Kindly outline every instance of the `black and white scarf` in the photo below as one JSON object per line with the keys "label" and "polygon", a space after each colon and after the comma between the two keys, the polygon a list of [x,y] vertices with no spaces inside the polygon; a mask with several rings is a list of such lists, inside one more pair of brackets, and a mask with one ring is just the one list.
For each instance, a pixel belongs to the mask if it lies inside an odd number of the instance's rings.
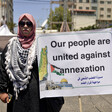
{"label": "black and white scarf", "polygon": [[11,81],[13,81],[14,90],[16,98],[17,100],[18,94],[19,92],[27,88],[27,83],[28,85],[30,78],[31,80],[31,69],[34,67],[32,66],[34,59],[35,61],[36,55],[36,38],[35,40],[31,47],[28,49],[23,49],[21,46],[17,37],[12,38],[9,42],[8,47],[8,49],[6,55],[6,62],[5,60],[7,74],[8,74]]}

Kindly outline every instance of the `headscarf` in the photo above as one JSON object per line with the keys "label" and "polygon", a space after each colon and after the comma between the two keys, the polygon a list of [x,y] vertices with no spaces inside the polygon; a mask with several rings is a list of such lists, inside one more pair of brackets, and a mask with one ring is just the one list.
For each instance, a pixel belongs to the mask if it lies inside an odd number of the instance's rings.
{"label": "headscarf", "polygon": [[22,47],[25,49],[29,48],[32,44],[35,39],[36,25],[36,23],[32,15],[28,14],[29,13],[26,13],[22,14],[19,18],[19,22],[24,18],[22,17],[26,17],[29,21],[31,21],[33,25],[33,28],[30,34],[26,37],[25,35],[25,38],[21,31],[19,25],[18,26],[18,37]]}

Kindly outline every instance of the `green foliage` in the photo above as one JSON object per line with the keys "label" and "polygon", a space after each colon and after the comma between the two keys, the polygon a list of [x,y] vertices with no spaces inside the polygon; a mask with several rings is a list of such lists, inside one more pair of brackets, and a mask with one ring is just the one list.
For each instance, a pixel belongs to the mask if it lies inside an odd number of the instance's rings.
{"label": "green foliage", "polygon": [[14,27],[16,27],[16,24],[12,22],[8,22],[7,25],[9,29],[13,34],[14,32]]}
{"label": "green foliage", "polygon": [[[99,25],[93,24],[95,25],[85,27],[81,27],[80,30],[80,31],[83,30],[92,30],[97,29],[101,29],[103,28]],[[107,27],[102,27],[105,28],[112,28],[112,25],[111,25]]]}
{"label": "green foliage", "polygon": [[[64,14],[63,15],[64,10],[65,9],[61,6],[57,8],[56,7],[54,12],[53,9],[49,15],[48,21],[47,25],[48,23],[48,28],[50,28],[51,24],[50,26],[51,17],[52,15],[52,22],[63,22],[63,18]],[[52,29],[58,29],[56,30],[60,31],[61,25],[62,24],[52,24]],[[67,10],[67,22],[71,22],[72,20],[72,18],[69,10]],[[68,26],[71,28],[71,25]]]}
{"label": "green foliage", "polygon": [[85,27],[81,27],[80,30],[80,31],[83,30],[89,30],[100,29],[100,27],[95,24],[94,25]]}
{"label": "green foliage", "polygon": [[112,28],[112,24],[110,25],[109,26],[108,28]]}

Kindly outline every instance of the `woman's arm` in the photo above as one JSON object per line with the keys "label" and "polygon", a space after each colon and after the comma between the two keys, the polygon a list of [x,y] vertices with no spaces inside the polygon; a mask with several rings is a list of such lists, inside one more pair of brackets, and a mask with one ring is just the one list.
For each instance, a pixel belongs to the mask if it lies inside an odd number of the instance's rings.
{"label": "woman's arm", "polygon": [[9,79],[5,69],[5,54],[7,50],[7,46],[6,46],[2,53],[0,63],[0,98],[4,103],[8,103],[9,101],[8,92],[7,94],[8,83]]}
{"label": "woman's arm", "polygon": [[0,93],[0,97],[1,101],[5,103],[9,103],[9,95],[6,93]]}

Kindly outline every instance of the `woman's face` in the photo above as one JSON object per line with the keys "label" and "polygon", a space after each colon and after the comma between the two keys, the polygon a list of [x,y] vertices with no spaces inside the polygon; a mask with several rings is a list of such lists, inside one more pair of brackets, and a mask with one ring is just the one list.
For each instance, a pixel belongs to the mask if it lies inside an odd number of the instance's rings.
{"label": "woman's face", "polygon": [[23,35],[27,37],[27,35],[28,37],[33,29],[33,25],[31,21],[30,21],[25,17],[23,17],[23,18],[19,23],[20,30]]}

